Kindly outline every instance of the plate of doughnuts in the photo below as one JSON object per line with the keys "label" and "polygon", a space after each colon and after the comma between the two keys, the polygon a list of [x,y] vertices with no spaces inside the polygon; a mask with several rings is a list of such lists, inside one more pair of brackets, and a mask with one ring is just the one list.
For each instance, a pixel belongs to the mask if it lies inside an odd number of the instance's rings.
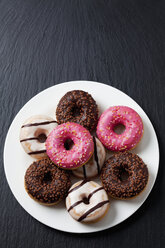
{"label": "plate of doughnuts", "polygon": [[4,149],[4,165],[6,177],[11,190],[20,205],[32,216],[43,224],[58,230],[75,233],[89,233],[104,230],[119,224],[135,213],[147,198],[153,187],[157,176],[159,164],[159,149],[157,137],[151,122],[141,107],[130,97],[118,89],[101,83],[88,81],[72,81],[53,86],[42,91],[27,102],[18,113],[14,119],[7,133]]}

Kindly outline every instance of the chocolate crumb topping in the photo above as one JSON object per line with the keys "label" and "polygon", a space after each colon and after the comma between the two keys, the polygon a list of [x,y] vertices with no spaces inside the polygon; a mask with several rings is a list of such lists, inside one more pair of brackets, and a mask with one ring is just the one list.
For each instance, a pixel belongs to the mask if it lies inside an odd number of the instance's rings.
{"label": "chocolate crumb topping", "polygon": [[79,124],[83,126],[90,131],[91,131],[96,127],[98,120],[98,110],[97,105],[95,101],[90,94],[81,90],[72,90],[74,91],[67,92],[61,99],[58,104],[56,111],[56,117],[59,124],[65,123],[68,122],[74,122]]}
{"label": "chocolate crumb topping", "polygon": [[127,199],[138,195],[145,187],[148,181],[148,176],[149,176],[147,167],[139,156],[135,154],[125,151],[127,152],[121,152],[114,155],[108,159],[105,163],[102,168],[100,177],[104,188],[109,195],[115,198]]}
{"label": "chocolate crumb topping", "polygon": [[39,160],[32,163],[27,170],[25,176],[25,187],[28,193],[29,194],[36,200],[42,203],[46,203],[47,204],[51,203],[55,203],[62,199],[66,196],[71,184],[69,172],[63,170],[57,167],[56,166],[49,158],[44,158],[46,159]]}

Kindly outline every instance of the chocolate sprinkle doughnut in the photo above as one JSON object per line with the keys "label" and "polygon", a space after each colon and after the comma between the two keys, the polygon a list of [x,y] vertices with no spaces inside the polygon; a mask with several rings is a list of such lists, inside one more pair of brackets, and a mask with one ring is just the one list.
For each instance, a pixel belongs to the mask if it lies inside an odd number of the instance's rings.
{"label": "chocolate sprinkle doughnut", "polygon": [[64,198],[67,194],[69,187],[70,189],[71,183],[69,173],[55,166],[55,164],[48,158],[44,158],[46,159],[39,160],[32,163],[27,170],[25,176],[25,188],[30,197],[32,197],[32,198],[40,203],[47,205],[53,205],[57,203]]}
{"label": "chocolate sprinkle doughnut", "polygon": [[56,111],[56,117],[59,124],[61,124],[67,122],[74,122],[79,124],[83,126],[90,131],[91,131],[96,127],[98,120],[98,110],[97,105],[95,101],[90,94],[81,90],[72,90],[74,91],[67,92],[61,99],[58,104]]}
{"label": "chocolate sprinkle doughnut", "polygon": [[141,192],[142,192],[146,185],[148,181],[148,171],[147,167],[139,156],[135,154],[133,154],[129,152],[121,152],[114,155],[107,160],[103,166],[101,172],[101,180],[104,188],[111,197],[122,199],[128,199],[136,196]]}

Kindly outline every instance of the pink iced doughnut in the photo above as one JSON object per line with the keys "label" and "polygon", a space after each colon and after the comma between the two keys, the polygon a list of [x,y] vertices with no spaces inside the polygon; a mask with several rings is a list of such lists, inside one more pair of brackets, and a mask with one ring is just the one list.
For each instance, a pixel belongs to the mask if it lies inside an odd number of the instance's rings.
{"label": "pink iced doughnut", "polygon": [[[141,138],[143,134],[143,123],[141,118],[137,112],[131,108],[130,107],[122,106],[114,106],[109,108],[105,111],[103,113],[100,117],[97,127],[97,135],[99,139],[104,145],[107,149],[114,151],[122,151],[132,149],[137,145]],[[125,130],[122,134],[118,134],[114,132],[114,127],[120,124],[121,124],[125,126]]]}
{"label": "pink iced doughnut", "polygon": [[[46,141],[46,148],[47,154],[50,158],[56,165],[65,169],[75,169],[81,166],[87,162],[90,158],[92,155],[94,151],[94,145],[92,137],[89,132],[89,131],[80,125],[75,123],[68,122],[57,126],[48,136],[48,137]],[[72,146],[68,150],[65,146],[66,142],[72,142]]]}

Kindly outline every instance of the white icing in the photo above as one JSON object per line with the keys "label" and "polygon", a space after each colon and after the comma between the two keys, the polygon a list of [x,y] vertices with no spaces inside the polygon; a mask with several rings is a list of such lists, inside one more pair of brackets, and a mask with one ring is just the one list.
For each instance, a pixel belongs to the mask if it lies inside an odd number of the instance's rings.
{"label": "white icing", "polygon": [[[85,167],[86,174],[87,178],[89,178],[94,177],[98,175],[98,171],[97,164],[95,159],[94,154],[93,155],[89,161],[84,165]],[[96,141],[97,153],[99,165],[100,169],[101,169],[104,163],[106,154],[105,151],[104,147],[100,141],[96,138],[95,137]],[[73,173],[76,177],[77,176],[81,178],[85,178],[84,177],[83,167],[81,167],[73,171]]]}
{"label": "white icing", "polygon": [[[74,219],[78,220],[83,214],[89,210],[94,207],[101,202],[108,200],[108,198],[107,194],[104,189],[102,189],[97,192],[93,194],[89,201],[89,204],[87,204],[83,203],[83,202],[76,206],[71,210],[69,212]],[[66,199],[66,204],[67,210],[75,203],[83,199],[83,197],[88,197],[90,193],[101,187],[100,185],[92,181],[89,181],[79,188],[69,193]],[[98,208],[87,216],[83,221],[85,222],[90,221],[92,221],[99,218],[104,214],[107,209],[107,204],[106,204],[99,208]],[[71,189],[80,184],[83,181],[80,181],[72,186]]]}
{"label": "white icing", "polygon": [[[50,132],[57,126],[57,123],[51,123],[47,124],[27,127],[22,127],[20,133],[20,140],[22,140],[34,137],[38,137],[40,133],[41,134],[45,134],[46,136],[47,137]],[[46,142],[42,143],[37,140],[28,140],[21,142],[21,143],[25,151],[26,152],[28,153],[43,150],[45,150],[45,143]],[[55,120],[47,116],[41,115],[37,115],[39,116],[33,116],[28,119],[28,121],[27,119],[23,125],[36,123],[49,122],[53,121]],[[43,153],[41,154],[36,154],[32,155],[32,156],[37,158],[46,155]]]}

